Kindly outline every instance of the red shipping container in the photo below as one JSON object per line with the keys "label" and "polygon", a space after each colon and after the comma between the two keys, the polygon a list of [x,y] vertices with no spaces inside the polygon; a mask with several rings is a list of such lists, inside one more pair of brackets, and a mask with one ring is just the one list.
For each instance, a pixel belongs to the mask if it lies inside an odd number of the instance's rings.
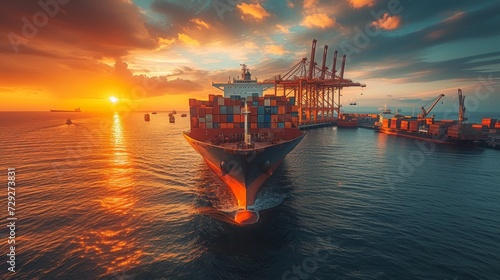
{"label": "red shipping container", "polygon": [[206,123],[199,123],[199,128],[204,129],[206,128]]}
{"label": "red shipping container", "polygon": [[219,123],[220,121],[220,115],[213,115],[213,123]]}
{"label": "red shipping container", "polygon": [[284,114],[286,113],[286,110],[284,106],[279,106],[278,109],[278,114],[281,114],[279,115]]}
{"label": "red shipping container", "polygon": [[277,123],[278,121],[278,115],[271,115],[271,122],[273,123]]}
{"label": "red shipping container", "polygon": [[264,99],[262,98],[261,97],[258,101],[258,105],[260,106],[264,106]]}
{"label": "red shipping container", "polygon": [[198,107],[197,110],[197,115],[200,117],[205,117],[206,115],[206,108],[204,107]]}
{"label": "red shipping container", "polygon": [[256,116],[250,116],[250,122],[253,123],[257,123],[258,121],[258,117]]}
{"label": "red shipping container", "polygon": [[209,101],[211,102],[215,101],[214,100],[215,95],[213,94],[209,94]]}
{"label": "red shipping container", "polygon": [[217,115],[220,114],[220,107],[216,105],[214,105],[213,110],[212,110],[214,115],[217,114]]}
{"label": "red shipping container", "polygon": [[196,106],[196,99],[191,99],[193,98],[189,99],[189,106],[192,107]]}
{"label": "red shipping container", "polygon": [[278,115],[278,122],[285,122],[285,116],[283,113],[282,115]]}
{"label": "red shipping container", "polygon": [[199,126],[198,118],[196,117],[192,117],[191,120],[191,128],[198,128]]}
{"label": "red shipping container", "polygon": [[235,114],[233,118],[234,119],[234,123],[238,123],[242,122],[242,120],[241,115],[239,115]]}
{"label": "red shipping container", "polygon": [[220,115],[220,122],[222,123],[226,123],[227,121],[227,115]]}
{"label": "red shipping container", "polygon": [[250,128],[257,128],[257,123],[255,122],[256,123],[251,123],[250,126]]}
{"label": "red shipping container", "polygon": [[213,107],[207,107],[206,110],[206,114],[213,114]]}
{"label": "red shipping container", "polygon": [[225,98],[227,99],[224,99],[224,105],[227,106],[231,106],[231,100],[229,98]]}
{"label": "red shipping container", "polygon": [[271,99],[271,106],[277,106],[277,101],[273,99]]}
{"label": "red shipping container", "polygon": [[271,128],[278,128],[278,123],[276,123],[272,122],[271,124]]}
{"label": "red shipping container", "polygon": [[227,123],[221,123],[220,126],[221,128],[226,129],[227,127]]}
{"label": "red shipping container", "polygon": [[250,108],[251,114],[251,116],[257,116],[258,114],[258,108],[256,107],[252,107]]}

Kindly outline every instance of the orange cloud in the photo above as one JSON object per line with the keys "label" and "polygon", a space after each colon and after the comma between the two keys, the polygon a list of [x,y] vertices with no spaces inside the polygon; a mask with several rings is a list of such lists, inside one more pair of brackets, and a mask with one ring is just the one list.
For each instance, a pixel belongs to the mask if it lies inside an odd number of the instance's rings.
{"label": "orange cloud", "polygon": [[265,47],[265,52],[269,54],[278,55],[282,55],[288,52],[281,46],[277,45],[269,45]]}
{"label": "orange cloud", "polygon": [[312,8],[317,2],[317,0],[304,0],[303,8],[304,7],[306,9]]}
{"label": "orange cloud", "polygon": [[254,4],[250,4],[242,3],[238,5],[237,4],[237,8],[245,15],[253,17],[256,20],[262,20],[270,15],[260,4],[261,3]]}
{"label": "orange cloud", "polygon": [[192,38],[188,35],[187,34],[179,33],[178,36],[179,40],[180,40],[185,43],[189,45],[198,46],[200,46],[200,44],[196,39]]}
{"label": "orange cloud", "polygon": [[285,27],[280,24],[277,24],[276,27],[282,32],[288,34],[289,32],[289,30]]}
{"label": "orange cloud", "polygon": [[374,5],[376,1],[377,0],[349,0],[350,5],[354,8],[359,9],[357,8],[361,8],[365,6],[370,7]]}
{"label": "orange cloud", "polygon": [[302,22],[301,25],[311,28],[316,27],[324,28],[336,26],[336,20],[329,17],[327,14],[323,13],[315,13],[317,14],[312,14],[305,17]]}
{"label": "orange cloud", "polygon": [[295,4],[293,2],[289,1],[287,1],[287,6],[290,8],[294,8],[295,6]]}
{"label": "orange cloud", "polygon": [[391,16],[387,13],[385,13],[382,18],[376,21],[372,22],[370,26],[374,26],[382,29],[389,30],[394,30],[400,27],[401,23],[401,17],[397,15]]}
{"label": "orange cloud", "polygon": [[198,25],[198,29],[200,29],[201,31],[202,27],[203,27],[207,29],[211,28],[209,27],[211,26],[204,21],[200,19],[196,18],[192,19],[191,18],[191,22],[192,22]]}

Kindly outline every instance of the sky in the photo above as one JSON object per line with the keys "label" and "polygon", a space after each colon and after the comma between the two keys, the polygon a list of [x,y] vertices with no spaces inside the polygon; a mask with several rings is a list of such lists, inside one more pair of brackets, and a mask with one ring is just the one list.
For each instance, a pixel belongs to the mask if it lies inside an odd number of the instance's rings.
{"label": "sky", "polygon": [[[364,84],[366,88],[351,88],[343,90],[342,101],[345,111],[373,111],[385,105],[410,111],[434,100],[440,94],[446,95],[442,100],[446,107],[458,108],[457,89],[461,88],[466,96],[468,111],[498,112],[500,107],[500,2],[459,0],[449,1],[413,0],[266,0],[116,0],[96,1],[74,0],[0,1],[0,111],[45,111],[51,109],[71,109],[79,107],[84,111],[119,110],[188,110],[188,98],[206,99],[209,93],[220,94],[219,90],[211,86],[211,82],[223,82],[240,74],[240,64],[247,63],[254,77],[263,80],[284,73],[303,58],[310,56],[311,40],[317,39],[316,61],[321,63],[324,44],[329,46],[328,62],[330,69],[334,49],[347,56],[345,77]],[[111,95],[118,98],[118,104],[110,104]],[[348,105],[357,102],[356,110]]]}

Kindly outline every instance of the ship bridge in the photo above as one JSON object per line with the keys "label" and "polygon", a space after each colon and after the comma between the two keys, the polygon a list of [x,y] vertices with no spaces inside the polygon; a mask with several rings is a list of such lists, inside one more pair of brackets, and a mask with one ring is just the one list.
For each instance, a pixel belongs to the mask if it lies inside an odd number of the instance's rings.
{"label": "ship bridge", "polygon": [[259,83],[256,79],[252,79],[250,71],[245,64],[241,64],[242,70],[241,79],[232,78],[234,79],[227,82],[229,83],[212,83],[212,86],[216,87],[224,92],[224,97],[229,98],[233,95],[237,95],[242,98],[246,98],[252,96],[263,96],[263,92],[266,90],[275,87],[274,83]]}

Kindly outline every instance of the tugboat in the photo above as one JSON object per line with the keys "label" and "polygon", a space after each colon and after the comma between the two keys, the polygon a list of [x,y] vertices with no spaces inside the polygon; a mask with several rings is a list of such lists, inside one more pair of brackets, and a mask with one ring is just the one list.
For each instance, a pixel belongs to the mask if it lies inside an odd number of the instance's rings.
{"label": "tugboat", "polygon": [[71,119],[69,117],[66,121],[66,124],[69,125],[73,123]]}
{"label": "tugboat", "polygon": [[169,122],[171,123],[175,123],[175,118],[173,114],[174,113],[169,113]]}
{"label": "tugboat", "polygon": [[273,84],[259,83],[251,78],[251,74],[246,65],[242,64],[241,79],[235,79],[226,83],[212,83],[213,86],[223,91],[224,95],[209,95],[209,100],[203,100],[190,99],[191,130],[183,135],[188,142],[202,157],[215,174],[229,186],[239,206],[234,218],[237,223],[244,225],[256,223],[259,219],[259,214],[255,206],[256,197],[261,187],[265,182],[281,164],[286,156],[298,145],[305,135],[298,127],[298,108],[295,104],[294,99],[283,96],[267,95],[263,97],[263,91],[274,86]]}
{"label": "tugboat", "polygon": [[144,116],[144,120],[146,121],[150,121],[150,116],[147,112]]}

